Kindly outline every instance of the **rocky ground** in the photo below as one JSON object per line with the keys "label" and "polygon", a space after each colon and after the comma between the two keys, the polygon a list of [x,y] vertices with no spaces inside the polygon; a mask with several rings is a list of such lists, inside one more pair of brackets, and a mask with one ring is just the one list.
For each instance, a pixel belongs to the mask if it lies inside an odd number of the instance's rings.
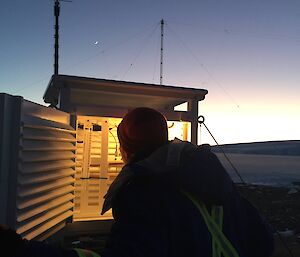
{"label": "rocky ground", "polygon": [[242,195],[244,195],[251,203],[257,207],[265,218],[274,229],[275,245],[275,250],[274,257],[300,257],[300,185],[296,182],[293,187],[286,188],[266,186],[245,186],[239,185],[238,187]]}

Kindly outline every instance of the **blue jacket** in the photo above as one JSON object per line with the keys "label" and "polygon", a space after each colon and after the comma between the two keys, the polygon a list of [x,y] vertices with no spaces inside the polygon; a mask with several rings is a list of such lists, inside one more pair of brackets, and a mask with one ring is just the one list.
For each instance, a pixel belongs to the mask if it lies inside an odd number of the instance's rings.
{"label": "blue jacket", "polygon": [[212,257],[211,235],[199,211],[192,202],[181,191],[182,189],[193,195],[199,201],[203,201],[209,210],[212,205],[222,205],[224,210],[223,231],[238,253],[240,257],[266,257],[271,256],[273,249],[273,238],[270,229],[253,206],[245,199],[241,197],[229,176],[216,156],[210,151],[209,146],[196,147],[190,143],[176,140],[161,147],[153,153],[140,153],[127,165],[123,168],[119,175],[109,189],[104,202],[102,214],[112,207],[115,223],[112,228],[111,234],[105,250],[101,256],[146,257],[181,257],[185,256],[192,257]]}

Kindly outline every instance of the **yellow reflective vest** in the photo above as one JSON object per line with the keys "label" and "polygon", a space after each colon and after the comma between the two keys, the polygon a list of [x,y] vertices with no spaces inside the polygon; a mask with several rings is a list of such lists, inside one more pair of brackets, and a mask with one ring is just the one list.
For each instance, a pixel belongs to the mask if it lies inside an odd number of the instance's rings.
{"label": "yellow reflective vest", "polygon": [[76,252],[78,256],[79,257],[101,257],[100,255],[92,251],[84,249],[74,248],[74,249]]}
{"label": "yellow reflective vest", "polygon": [[221,257],[222,255],[225,257],[240,257],[236,250],[231,243],[227,238],[222,231],[223,221],[223,206],[212,206],[211,215],[205,205],[201,202],[196,200],[192,195],[182,189],[181,191],[189,199],[190,199],[197,208],[201,214],[206,225],[211,235],[212,239],[212,257]]}

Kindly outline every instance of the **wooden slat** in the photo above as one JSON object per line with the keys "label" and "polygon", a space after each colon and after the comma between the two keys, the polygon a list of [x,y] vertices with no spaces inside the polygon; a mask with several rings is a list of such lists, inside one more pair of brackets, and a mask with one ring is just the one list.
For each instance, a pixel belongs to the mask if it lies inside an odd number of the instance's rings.
{"label": "wooden slat", "polygon": [[54,127],[46,126],[35,125],[23,123],[23,127],[26,128],[36,129],[43,130],[59,132],[63,132],[72,134],[76,134],[76,131],[74,130],[67,129],[63,129],[58,127]]}
{"label": "wooden slat", "polygon": [[22,138],[29,140],[29,139],[32,140],[50,141],[69,142],[76,142],[76,139],[71,139],[62,137],[60,138],[51,137],[43,136],[33,136],[27,135],[29,136],[25,136]]}
{"label": "wooden slat", "polygon": [[29,140],[25,140],[24,137],[20,143],[21,150],[24,152],[24,151],[28,152],[26,151],[75,151],[76,149],[75,142],[63,142],[47,141]]}
{"label": "wooden slat", "polygon": [[18,182],[21,184],[27,185],[28,184],[39,183],[49,181],[60,178],[65,177],[73,176],[76,172],[74,169],[70,168],[71,169],[64,169],[55,171],[57,172],[45,173],[40,173],[29,176],[25,176],[21,174],[18,178]]}
{"label": "wooden slat", "polygon": [[67,222],[63,221],[59,223],[54,225],[46,231],[40,235],[39,235],[33,239],[39,241],[43,241],[53,235],[57,232],[64,228],[66,224],[66,223]]}
{"label": "wooden slat", "polygon": [[60,152],[61,151],[75,151],[76,149],[76,147],[74,146],[69,147],[65,146],[67,147],[54,147],[50,148],[50,147],[30,148],[31,147],[25,148],[21,148],[23,152],[24,151],[37,151],[41,152],[52,151]]}
{"label": "wooden slat", "polygon": [[110,162],[107,164],[110,166],[117,166],[115,165],[123,166],[124,164],[125,163],[121,160],[118,160]]}
{"label": "wooden slat", "polygon": [[48,220],[50,220],[54,217],[72,208],[74,205],[74,204],[70,202],[62,205],[59,207],[49,211],[42,215],[38,218],[33,219],[32,221],[28,222],[23,225],[19,225],[16,230],[16,232],[20,234]]}
{"label": "wooden slat", "polygon": [[18,193],[20,197],[25,197],[36,194],[41,193],[55,189],[63,186],[71,184],[74,180],[72,177],[68,177],[66,178],[58,179],[50,182],[50,181],[47,182],[40,185],[36,185],[33,187],[26,188],[24,187],[21,188]]}
{"label": "wooden slat", "polygon": [[58,152],[54,152],[48,151],[50,152],[25,152],[21,153],[20,157],[23,162],[34,162],[49,161],[66,160],[73,159],[77,156],[75,154],[70,151]]}
{"label": "wooden slat", "polygon": [[45,162],[36,164],[32,163],[25,164],[21,164],[19,168],[21,173],[27,174],[32,173],[45,172],[63,169],[67,168],[71,168],[75,167],[75,162],[71,160],[61,160],[63,161],[49,162]]}
{"label": "wooden slat", "polygon": [[[53,115],[49,116],[46,118],[45,117],[43,114],[46,107],[46,113],[47,112],[50,110],[47,107],[40,106],[40,108],[45,109],[40,113],[41,115],[40,117],[28,115],[26,112],[22,117],[21,124],[21,126],[28,125],[35,125],[49,127],[60,128],[72,131],[74,131],[74,128],[69,125],[69,123],[61,123],[63,122],[67,122],[68,120],[69,119],[65,119],[61,120],[62,119],[56,120],[57,116],[56,113],[53,117]],[[57,112],[57,110],[52,110],[55,112]],[[63,113],[66,115],[69,115],[65,113]]]}
{"label": "wooden slat", "polygon": [[40,226],[36,229],[32,231],[27,232],[22,234],[22,236],[28,240],[32,240],[33,239],[39,235],[52,228],[57,224],[65,220],[69,217],[73,215],[73,211],[70,210],[52,219]]}
{"label": "wooden slat", "polygon": [[75,189],[71,184],[60,189],[55,190],[48,193],[48,194],[26,200],[20,199],[17,200],[17,207],[18,209],[22,209],[39,204],[43,203],[47,201],[51,200],[66,194],[73,192]]}
{"label": "wooden slat", "polygon": [[67,203],[71,201],[74,197],[74,195],[69,193],[69,194],[64,195],[55,199],[49,201],[35,208],[28,210],[19,211],[18,213],[17,220],[19,222],[21,222],[30,218],[43,212],[45,212],[54,208],[64,203]]}

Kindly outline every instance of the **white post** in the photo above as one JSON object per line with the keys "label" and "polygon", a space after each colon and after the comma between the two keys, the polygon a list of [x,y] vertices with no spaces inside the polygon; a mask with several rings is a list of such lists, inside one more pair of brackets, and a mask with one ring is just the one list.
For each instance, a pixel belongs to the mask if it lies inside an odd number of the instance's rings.
{"label": "white post", "polygon": [[192,100],[188,102],[188,111],[190,112],[191,118],[191,142],[196,145],[198,145],[198,101],[194,100]]}

